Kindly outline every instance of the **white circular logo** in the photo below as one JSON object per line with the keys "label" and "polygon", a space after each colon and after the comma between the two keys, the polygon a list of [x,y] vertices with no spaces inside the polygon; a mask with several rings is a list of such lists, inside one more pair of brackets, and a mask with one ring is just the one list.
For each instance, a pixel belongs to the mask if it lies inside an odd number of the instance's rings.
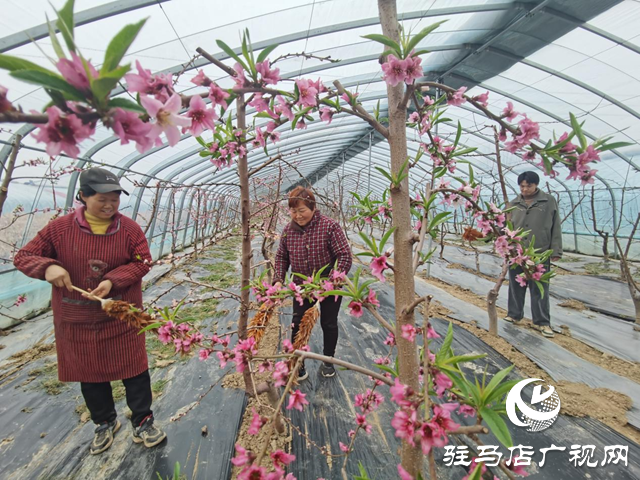
{"label": "white circular logo", "polygon": [[[525,402],[522,398],[522,391],[525,386],[533,382],[543,381],[539,379],[526,379],[517,383],[509,392],[506,399],[506,408],[507,414],[512,423],[516,426],[527,427],[527,431],[536,432],[544,430],[552,425],[557,418],[561,408],[560,399],[554,387],[549,385],[547,390],[543,393],[541,384],[534,386],[533,392],[530,403]],[[519,415],[516,411],[516,404],[521,413]]]}

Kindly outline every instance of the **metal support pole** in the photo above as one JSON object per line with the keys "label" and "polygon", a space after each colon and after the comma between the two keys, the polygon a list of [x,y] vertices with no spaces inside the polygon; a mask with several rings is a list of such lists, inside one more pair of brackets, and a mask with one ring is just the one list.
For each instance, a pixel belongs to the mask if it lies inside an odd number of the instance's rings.
{"label": "metal support pole", "polygon": [[368,185],[367,192],[371,192],[371,174],[372,154],[372,140],[373,132],[371,132],[369,136],[369,155],[368,176]]}

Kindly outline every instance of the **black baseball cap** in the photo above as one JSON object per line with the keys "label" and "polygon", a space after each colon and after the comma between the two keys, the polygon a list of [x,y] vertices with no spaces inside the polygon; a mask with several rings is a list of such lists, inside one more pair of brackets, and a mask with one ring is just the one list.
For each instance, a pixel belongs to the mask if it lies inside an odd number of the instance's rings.
{"label": "black baseball cap", "polygon": [[120,191],[128,195],[130,194],[120,186],[117,176],[108,170],[100,168],[91,168],[81,172],[80,177],[80,188],[87,186],[99,193],[106,193]]}

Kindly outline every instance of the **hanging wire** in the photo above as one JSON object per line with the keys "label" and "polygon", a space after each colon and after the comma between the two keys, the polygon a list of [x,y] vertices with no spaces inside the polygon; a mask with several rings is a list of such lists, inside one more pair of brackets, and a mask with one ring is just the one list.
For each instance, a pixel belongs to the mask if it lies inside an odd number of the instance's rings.
{"label": "hanging wire", "polygon": [[[306,52],[307,47],[308,43],[310,30],[312,22],[315,6],[315,0],[313,0],[311,12],[308,26],[307,30],[307,34],[305,38],[305,45],[302,52]],[[298,76],[300,77],[303,66],[305,59],[306,58],[302,57],[301,64]]]}
{"label": "hanging wire", "polygon": [[170,25],[176,37],[182,46],[186,54],[188,59],[190,59],[191,55],[186,47],[174,26],[169,17],[165,11],[160,1],[157,1],[158,5],[163,13],[166,19]]}

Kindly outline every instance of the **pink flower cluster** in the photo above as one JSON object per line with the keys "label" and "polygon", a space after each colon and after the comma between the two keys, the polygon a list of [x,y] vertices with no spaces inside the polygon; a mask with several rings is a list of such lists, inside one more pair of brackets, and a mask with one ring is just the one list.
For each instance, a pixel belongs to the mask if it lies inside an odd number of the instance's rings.
{"label": "pink flower cluster", "polygon": [[[583,153],[578,154],[578,151],[569,151],[564,157],[564,159],[567,163],[567,168],[571,171],[567,178],[568,179],[581,180],[581,185],[593,184],[595,175],[598,171],[590,168],[588,163],[600,161],[599,153],[601,153],[590,144]],[[570,144],[569,142],[564,148],[568,147]]]}
{"label": "pink flower cluster", "polygon": [[26,294],[21,294],[19,295],[18,295],[13,305],[13,306],[17,307],[21,305],[27,301],[27,298]]}
{"label": "pink flower cluster", "polygon": [[423,71],[421,66],[422,62],[421,58],[412,53],[404,59],[398,59],[395,55],[391,54],[387,56],[386,61],[382,64],[383,78],[388,85],[395,86],[404,81],[408,85],[412,85],[415,81],[423,76]]}
{"label": "pink flower cluster", "polygon": [[447,403],[433,406],[433,414],[428,421],[423,421],[418,414],[419,402],[411,397],[415,396],[411,388],[402,384],[396,377],[394,386],[390,388],[391,400],[402,408],[394,414],[392,422],[396,436],[415,446],[418,440],[424,454],[428,454],[433,447],[443,448],[448,442],[447,433],[457,429],[460,425],[451,419],[451,413],[460,406],[456,403]]}
{"label": "pink flower cluster", "polygon": [[420,135],[426,135],[430,131],[431,127],[431,123],[428,114],[421,115],[419,112],[414,112],[410,115],[408,120],[409,124],[413,124],[418,130]]}
{"label": "pink flower cluster", "polygon": [[358,300],[354,299],[348,304],[349,314],[359,319],[364,313],[364,308],[368,305],[379,307],[380,305],[375,291],[370,289],[367,296],[364,300]]}
{"label": "pink flower cluster", "polygon": [[268,473],[267,468],[253,464],[256,457],[252,452],[247,450],[239,444],[235,444],[236,453],[235,457],[231,460],[232,464],[238,467],[244,467],[238,475],[238,480],[296,480],[292,473],[285,474],[284,468],[296,459],[295,455],[287,453],[280,449],[277,450],[270,455],[273,463],[274,471]]}
{"label": "pink flower cluster", "polygon": [[453,93],[447,93],[447,104],[453,106],[460,106],[465,103],[466,103],[466,99],[464,95],[468,87],[461,87]]}
{"label": "pink flower cluster", "polygon": [[374,257],[370,263],[371,273],[380,281],[384,283],[385,279],[383,272],[390,267],[387,263],[388,256],[386,254],[378,257]]}
{"label": "pink flower cluster", "polygon": [[175,324],[171,321],[168,321],[158,329],[158,339],[164,344],[173,343],[176,349],[174,352],[184,354],[189,352],[192,346],[199,345],[204,340],[204,336],[198,332],[192,332],[192,327],[186,323]]}
{"label": "pink flower cluster", "polygon": [[456,169],[456,160],[451,156],[455,150],[454,144],[445,145],[443,139],[438,136],[434,136],[430,145],[423,142],[422,147],[423,151],[429,154],[434,163],[435,168],[443,166],[447,168],[450,173],[455,173]]}
{"label": "pink flower cluster", "polygon": [[46,143],[46,153],[51,156],[56,156],[64,152],[74,159],[79,155],[80,151],[78,144],[84,140],[90,138],[95,131],[95,122],[85,124],[78,116],[72,113],[65,114],[56,106],[51,106],[46,111],[48,117],[48,121],[45,125],[40,125],[38,131],[32,135],[39,142]]}
{"label": "pink flower cluster", "polygon": [[485,236],[487,235],[495,229],[499,229],[504,227],[506,219],[506,215],[502,210],[495,206],[492,202],[488,211],[478,211],[474,213],[474,218],[476,219],[477,227]]}
{"label": "pink flower cluster", "polygon": [[209,152],[211,156],[210,162],[215,165],[219,169],[225,168],[231,166],[237,157],[246,155],[246,147],[233,140],[229,140],[225,143],[221,144],[218,142],[213,142],[209,147]]}

